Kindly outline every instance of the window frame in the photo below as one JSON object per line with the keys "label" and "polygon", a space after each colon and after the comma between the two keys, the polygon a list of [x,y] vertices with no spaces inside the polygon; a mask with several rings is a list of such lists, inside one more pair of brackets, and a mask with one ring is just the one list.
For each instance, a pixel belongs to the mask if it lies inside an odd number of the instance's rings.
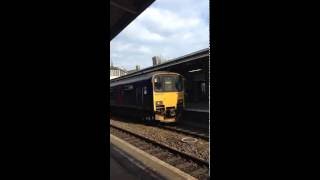
{"label": "window frame", "polygon": [[[183,76],[182,76],[178,74],[157,74],[159,75],[155,75],[152,79],[152,81],[154,92],[164,92],[162,93],[171,92],[183,92],[184,90],[183,80]],[[180,80],[181,86],[181,90],[178,90],[177,86],[176,85],[176,80],[174,86],[176,90],[166,91],[163,89],[164,85],[164,83],[163,78],[160,77],[164,77],[166,76],[173,77],[177,80]],[[156,79],[157,77],[161,83],[162,87],[160,88],[163,90],[159,90],[158,88],[156,88],[154,80]]]}

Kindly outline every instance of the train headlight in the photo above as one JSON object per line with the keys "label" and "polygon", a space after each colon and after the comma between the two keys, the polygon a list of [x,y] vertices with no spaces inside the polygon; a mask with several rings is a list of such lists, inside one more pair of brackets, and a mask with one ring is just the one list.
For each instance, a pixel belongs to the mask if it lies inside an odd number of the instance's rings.
{"label": "train headlight", "polygon": [[161,101],[156,101],[156,105],[163,105],[163,102]]}

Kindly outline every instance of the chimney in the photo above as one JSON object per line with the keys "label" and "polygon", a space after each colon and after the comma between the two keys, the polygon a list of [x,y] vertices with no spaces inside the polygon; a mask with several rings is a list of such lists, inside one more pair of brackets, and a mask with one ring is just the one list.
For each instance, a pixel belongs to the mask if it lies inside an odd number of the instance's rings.
{"label": "chimney", "polygon": [[161,58],[159,56],[156,56],[152,57],[153,62],[153,66],[155,66],[161,64]]}
{"label": "chimney", "polygon": [[138,65],[136,65],[136,71],[139,71],[140,70],[140,66]]}

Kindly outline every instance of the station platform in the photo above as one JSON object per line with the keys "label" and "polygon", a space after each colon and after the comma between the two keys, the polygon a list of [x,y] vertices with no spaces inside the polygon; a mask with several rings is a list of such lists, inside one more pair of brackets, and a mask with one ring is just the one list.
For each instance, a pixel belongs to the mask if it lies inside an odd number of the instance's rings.
{"label": "station platform", "polygon": [[124,154],[116,147],[112,144],[110,144],[110,179],[113,180],[125,179],[126,180],[141,180],[148,179],[152,180],[159,179],[159,178],[151,174],[146,172],[142,166],[137,164],[137,163],[132,161],[128,156]]}
{"label": "station platform", "polygon": [[209,126],[209,102],[195,102],[197,103],[191,102],[193,103],[187,103],[182,114],[182,121],[179,122],[182,124],[184,124],[190,126],[202,128],[208,128]]}
{"label": "station platform", "polygon": [[178,180],[196,180],[195,178],[171,165],[166,163],[159,159],[149,154],[121,139],[111,134],[110,135],[110,169],[111,173],[110,178],[111,180],[116,179],[116,180],[120,179],[133,180],[137,179],[144,180],[163,180],[167,179]]}
{"label": "station platform", "polygon": [[191,103],[186,103],[184,111],[185,109],[185,111],[198,112],[209,113],[209,102],[195,102]]}
{"label": "station platform", "polygon": [[135,174],[133,174],[124,167],[118,162],[117,161],[114,157],[110,156],[110,179],[113,180],[119,179],[134,180],[139,180],[139,176],[138,178]]}

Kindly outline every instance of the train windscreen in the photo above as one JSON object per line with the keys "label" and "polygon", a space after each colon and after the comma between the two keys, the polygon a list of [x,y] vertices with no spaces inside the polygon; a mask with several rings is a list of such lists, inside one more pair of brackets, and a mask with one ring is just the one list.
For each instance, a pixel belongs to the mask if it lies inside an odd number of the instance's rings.
{"label": "train windscreen", "polygon": [[158,92],[175,92],[179,91],[179,92],[183,90],[183,81],[181,76],[173,75],[159,75],[155,77],[154,80],[155,91]]}

